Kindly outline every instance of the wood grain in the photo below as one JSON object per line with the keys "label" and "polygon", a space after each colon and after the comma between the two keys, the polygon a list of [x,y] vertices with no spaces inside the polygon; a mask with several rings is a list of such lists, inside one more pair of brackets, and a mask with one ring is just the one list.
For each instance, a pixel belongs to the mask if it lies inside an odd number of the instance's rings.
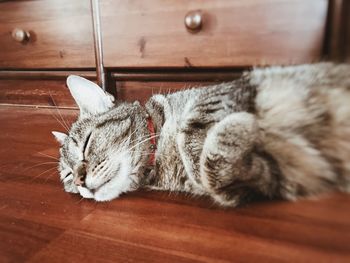
{"label": "wood grain", "polygon": [[[296,202],[259,202],[236,209],[221,209],[214,206],[208,199],[191,197],[173,193],[140,191],[124,195],[118,199],[107,203],[96,203],[64,192],[58,178],[55,159],[58,155],[58,146],[50,132],[54,130],[64,131],[53,115],[60,119],[59,114],[51,109],[40,109],[0,105],[0,121],[1,125],[0,144],[0,262],[187,262],[350,262],[350,195],[336,193],[320,197],[316,200],[303,200]],[[77,110],[60,110],[60,113],[69,126],[77,117]]]}
{"label": "wood grain", "polygon": [[[242,69],[229,69],[223,70],[217,69],[215,70],[200,70],[202,71],[182,70],[172,71],[166,70],[152,70],[154,71],[145,70],[131,71],[131,70],[120,72],[111,72],[110,77],[118,81],[120,80],[143,81],[206,81],[230,81],[238,78],[242,76]],[[0,75],[1,78],[1,72]]]}
{"label": "wood grain", "polygon": [[345,6],[345,43],[345,61],[348,63],[350,63],[350,2],[348,1]]}
{"label": "wood grain", "polygon": [[193,81],[174,81],[170,82],[160,81],[150,81],[146,82],[130,81],[116,81],[115,85],[116,89],[116,96],[118,100],[132,102],[136,100],[140,101],[143,105],[152,95],[159,94],[168,94],[179,90],[210,85],[216,83],[214,81],[210,82],[198,81],[197,82]]}
{"label": "wood grain", "polygon": [[349,18],[350,13],[349,8],[349,1],[343,0],[330,0],[328,14],[328,20],[325,47],[327,56],[330,60],[338,62],[342,62],[346,61],[347,53],[346,55],[348,31],[350,30],[347,25]]}
{"label": "wood grain", "polygon": [[[268,0],[264,1],[256,0],[235,1],[205,0],[171,0],[129,1],[101,0],[102,30],[103,35],[104,63],[106,67],[202,67],[218,67],[302,63],[318,61],[322,56],[328,1],[324,0]],[[203,23],[202,30],[194,34],[187,31],[184,24],[184,17],[189,10],[201,10],[203,14]]]}
{"label": "wood grain", "polygon": [[139,71],[135,72],[131,71],[115,72],[111,72],[111,77],[114,82],[112,93],[120,100],[131,102],[137,100],[144,104],[153,94],[168,94],[179,90],[192,88],[196,87],[207,86],[211,84],[220,83],[234,80],[242,76],[242,71],[237,70],[231,70],[221,71],[223,70],[197,72],[189,71],[162,71],[164,72],[156,71]]}
{"label": "wood grain", "polygon": [[[74,1],[66,0],[40,0],[36,1],[10,1],[0,2],[0,68],[94,68],[95,66],[93,43],[92,24],[91,20],[90,3],[86,0],[78,0]],[[12,39],[11,33],[14,28],[20,28],[30,32],[31,37],[28,43],[21,43],[17,42]]]}
{"label": "wood grain", "polygon": [[50,70],[51,71],[37,70],[0,70],[0,80],[4,79],[10,80],[8,79],[14,80],[18,79],[29,80],[35,79],[38,80],[42,79],[43,80],[66,80],[66,78],[70,75],[78,75],[85,78],[92,80],[96,80],[96,72],[92,71],[76,71],[72,70],[66,71],[62,70],[58,71]]}
{"label": "wood grain", "polygon": [[66,85],[65,80],[32,80],[0,80],[0,104],[12,104],[31,105],[38,106],[61,107],[69,107],[78,108],[72,97]]}

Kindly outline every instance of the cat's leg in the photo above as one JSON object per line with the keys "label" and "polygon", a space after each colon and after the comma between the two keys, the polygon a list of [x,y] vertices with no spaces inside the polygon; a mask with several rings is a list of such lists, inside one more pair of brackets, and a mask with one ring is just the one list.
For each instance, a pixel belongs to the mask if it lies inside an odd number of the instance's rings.
{"label": "cat's leg", "polygon": [[276,187],[276,181],[271,166],[272,161],[267,154],[258,150],[259,146],[259,128],[254,115],[244,112],[230,114],[221,121],[215,124],[209,131],[204,143],[200,161],[200,174],[202,184],[205,188],[216,201],[222,205],[230,206],[234,206],[238,205],[243,197],[250,193],[254,192],[268,196],[272,195]]}

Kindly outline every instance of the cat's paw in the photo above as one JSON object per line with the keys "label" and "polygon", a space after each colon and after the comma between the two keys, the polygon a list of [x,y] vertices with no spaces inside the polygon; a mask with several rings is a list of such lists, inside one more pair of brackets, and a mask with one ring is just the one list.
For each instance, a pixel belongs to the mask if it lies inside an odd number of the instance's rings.
{"label": "cat's paw", "polygon": [[94,194],[88,189],[81,186],[79,186],[77,187],[79,192],[82,197],[88,199],[92,199],[94,198]]}
{"label": "cat's paw", "polygon": [[252,156],[251,153],[258,139],[258,125],[253,115],[248,113],[243,112],[241,113],[235,113],[228,116],[214,126],[209,132],[204,144],[200,162],[201,183],[218,203],[227,206],[234,206],[239,203],[240,197],[244,192],[240,193],[242,189],[249,187],[254,175],[249,171],[253,163],[255,166],[255,160]]}
{"label": "cat's paw", "polygon": [[240,113],[235,113],[228,116],[214,126],[212,130],[209,132],[204,146],[209,152],[223,155],[226,158],[232,158],[234,159],[241,158],[242,155],[249,151],[253,148],[254,144],[257,140],[258,134],[258,125],[255,117],[251,114],[244,112],[238,112]]}

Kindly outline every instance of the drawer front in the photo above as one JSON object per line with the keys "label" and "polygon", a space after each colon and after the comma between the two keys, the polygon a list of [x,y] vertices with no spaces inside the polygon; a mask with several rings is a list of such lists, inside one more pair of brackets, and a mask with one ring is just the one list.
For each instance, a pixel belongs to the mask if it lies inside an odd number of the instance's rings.
{"label": "drawer front", "polygon": [[93,71],[45,71],[41,70],[39,71],[0,71],[0,105],[9,104],[34,106],[39,107],[48,107],[71,108],[77,109],[77,106],[66,85],[66,80],[69,75],[79,75],[92,81],[96,82],[96,73]]}
{"label": "drawer front", "polygon": [[[39,0],[37,1],[7,1],[0,3],[0,68],[91,68],[95,66],[91,15],[89,0]],[[17,31],[17,42],[11,32],[16,28],[24,31]],[[28,36],[24,35],[24,38],[22,32],[30,34]],[[19,42],[22,38],[23,42]]]}
{"label": "drawer front", "polygon": [[36,106],[68,108],[77,108],[76,104],[69,92],[68,88],[66,87],[65,80],[12,80],[0,79],[0,105],[3,104],[28,105]]}
{"label": "drawer front", "polygon": [[154,81],[145,82],[133,81],[117,81],[115,86],[117,99],[123,101],[132,102],[138,100],[143,104],[147,102],[150,97],[155,94],[166,94],[175,92],[183,89],[187,89],[195,87],[207,86],[216,82],[194,82],[190,81],[176,82]]}
{"label": "drawer front", "polygon": [[[303,63],[319,60],[322,54],[324,36],[328,4],[327,0],[233,0],[151,0],[147,1],[137,0],[132,1],[100,0],[102,20],[102,26],[105,66],[110,67],[216,67]],[[184,21],[187,12],[196,10],[200,12],[202,21],[200,30],[194,33],[187,30]]]}
{"label": "drawer front", "polygon": [[194,72],[182,71],[169,71],[160,73],[155,71],[151,72],[134,72],[130,71],[126,72],[111,72],[111,78],[114,82],[114,84],[109,91],[115,95],[118,100],[132,102],[137,100],[144,104],[153,94],[169,94],[180,90],[192,88],[198,88],[209,85],[231,81],[240,78],[242,75],[242,71],[238,70],[234,71],[230,70],[222,70]]}

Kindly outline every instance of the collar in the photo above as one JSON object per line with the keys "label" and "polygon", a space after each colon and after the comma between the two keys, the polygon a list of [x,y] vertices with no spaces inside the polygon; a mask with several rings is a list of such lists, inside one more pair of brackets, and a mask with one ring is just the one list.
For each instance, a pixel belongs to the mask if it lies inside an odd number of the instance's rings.
{"label": "collar", "polygon": [[148,131],[149,131],[151,136],[150,140],[151,146],[151,151],[149,161],[149,165],[154,166],[155,164],[155,158],[156,144],[155,131],[153,122],[151,117],[148,117],[147,120],[147,125]]}

